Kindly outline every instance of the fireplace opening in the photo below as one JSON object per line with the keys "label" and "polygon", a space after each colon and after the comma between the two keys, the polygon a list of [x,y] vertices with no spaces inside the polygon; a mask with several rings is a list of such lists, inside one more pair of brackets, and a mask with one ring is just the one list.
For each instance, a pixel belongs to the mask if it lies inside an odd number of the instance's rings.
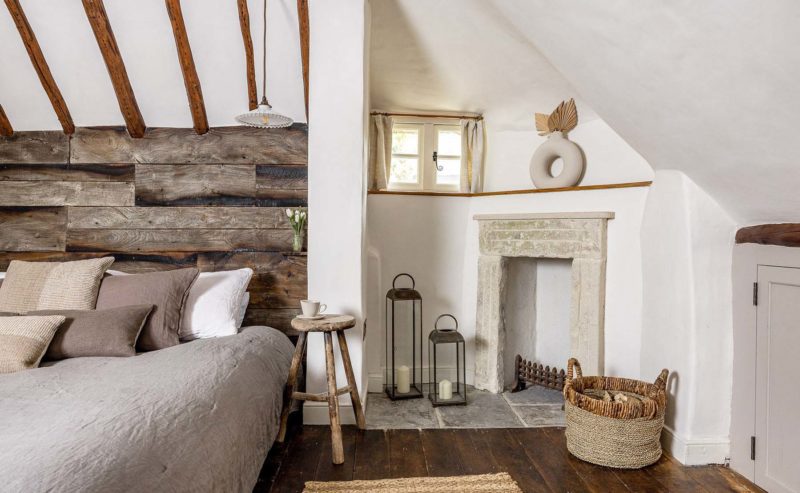
{"label": "fireplace opening", "polygon": [[516,257],[508,259],[505,298],[503,305],[503,325],[505,329],[503,381],[505,389],[511,389],[516,382],[518,370],[515,355],[521,355],[524,359],[550,367],[565,368],[570,354],[570,314],[572,291],[572,259]]}

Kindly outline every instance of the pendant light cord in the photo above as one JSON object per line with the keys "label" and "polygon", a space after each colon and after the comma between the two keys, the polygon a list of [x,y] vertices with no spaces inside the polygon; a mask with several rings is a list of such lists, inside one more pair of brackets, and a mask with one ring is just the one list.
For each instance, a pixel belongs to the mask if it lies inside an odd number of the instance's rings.
{"label": "pendant light cord", "polygon": [[268,104],[266,96],[266,67],[267,53],[266,55],[267,47],[267,0],[264,0],[263,5],[263,30],[262,45],[263,49],[262,56],[262,104]]}

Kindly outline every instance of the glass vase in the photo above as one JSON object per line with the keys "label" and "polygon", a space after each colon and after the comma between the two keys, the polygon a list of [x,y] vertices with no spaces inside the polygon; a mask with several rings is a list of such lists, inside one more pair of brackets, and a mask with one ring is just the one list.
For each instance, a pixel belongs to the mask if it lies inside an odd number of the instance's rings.
{"label": "glass vase", "polygon": [[304,233],[301,229],[301,231],[295,231],[294,233],[292,247],[294,252],[301,252],[303,248],[304,240]]}

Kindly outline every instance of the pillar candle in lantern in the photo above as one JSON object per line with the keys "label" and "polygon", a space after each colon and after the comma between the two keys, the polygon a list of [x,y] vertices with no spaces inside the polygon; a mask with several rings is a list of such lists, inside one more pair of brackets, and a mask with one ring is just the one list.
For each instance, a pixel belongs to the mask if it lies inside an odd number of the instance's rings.
{"label": "pillar candle in lantern", "polygon": [[443,400],[450,400],[452,397],[452,382],[446,379],[444,379],[439,382],[439,398]]}
{"label": "pillar candle in lantern", "polygon": [[410,367],[403,365],[397,368],[397,392],[404,394],[410,392]]}

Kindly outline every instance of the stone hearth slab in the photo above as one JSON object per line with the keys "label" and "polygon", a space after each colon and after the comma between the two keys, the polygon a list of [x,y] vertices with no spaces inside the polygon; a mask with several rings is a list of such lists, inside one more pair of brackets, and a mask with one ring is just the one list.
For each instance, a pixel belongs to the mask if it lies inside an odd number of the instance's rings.
{"label": "stone hearth slab", "polygon": [[518,405],[534,405],[549,404],[561,406],[565,402],[560,391],[538,386],[531,386],[517,393],[507,392],[503,394],[508,402],[513,406]]}
{"label": "stone hearth slab", "polygon": [[565,427],[565,415],[563,410],[559,406],[545,405],[539,406],[513,406],[513,409],[516,413],[525,423],[529,427]]}
{"label": "stone hearth slab", "polygon": [[426,397],[413,399],[393,401],[383,393],[369,393],[366,414],[367,429],[425,429],[438,428],[438,423],[430,400]]}
{"label": "stone hearth slab", "polygon": [[467,393],[467,406],[441,406],[435,409],[440,421],[439,424],[441,428],[513,428],[524,427],[524,425],[511,408],[501,394],[494,394],[490,392],[469,389]]}

